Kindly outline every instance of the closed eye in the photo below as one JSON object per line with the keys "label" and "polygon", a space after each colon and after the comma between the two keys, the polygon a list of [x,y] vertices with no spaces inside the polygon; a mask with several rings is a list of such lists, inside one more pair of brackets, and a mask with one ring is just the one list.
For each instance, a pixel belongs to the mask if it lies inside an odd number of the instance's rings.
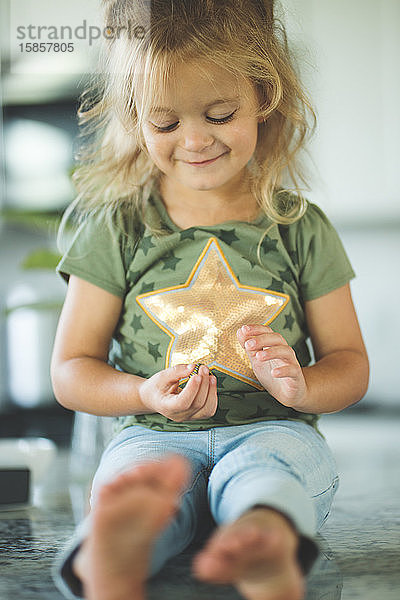
{"label": "closed eye", "polygon": [[[208,121],[209,121],[214,124],[223,124],[228,122],[232,120],[234,116],[238,109],[234,111],[229,115],[225,117],[220,118],[206,117]],[[176,128],[179,123],[179,121],[165,127],[158,126],[152,123],[156,130],[162,132],[168,132],[172,131]]]}
{"label": "closed eye", "polygon": [[230,121],[232,120],[234,115],[237,111],[237,109],[234,111],[229,115],[225,117],[219,118],[206,117],[209,120],[213,123],[217,123],[217,124],[221,123],[225,123]]}

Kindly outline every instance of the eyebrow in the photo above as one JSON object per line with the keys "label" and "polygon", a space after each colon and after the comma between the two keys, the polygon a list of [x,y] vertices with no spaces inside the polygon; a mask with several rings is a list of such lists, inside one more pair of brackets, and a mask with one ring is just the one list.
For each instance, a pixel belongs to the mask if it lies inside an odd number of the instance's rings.
{"label": "eyebrow", "polygon": [[[221,104],[226,104],[237,101],[241,98],[239,96],[235,96],[231,98],[219,98],[214,100],[206,105],[205,108],[207,109],[213,106],[215,106]],[[164,112],[166,113],[177,112],[173,110],[175,109],[170,109],[163,107],[153,107],[150,112]]]}

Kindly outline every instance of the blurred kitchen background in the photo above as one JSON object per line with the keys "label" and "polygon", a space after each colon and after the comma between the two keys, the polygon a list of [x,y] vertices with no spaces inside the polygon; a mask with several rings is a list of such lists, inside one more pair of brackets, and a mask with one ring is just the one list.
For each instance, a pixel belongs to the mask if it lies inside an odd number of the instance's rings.
{"label": "blurred kitchen background", "polygon": [[[399,399],[400,281],[400,109],[400,0],[281,0],[282,10],[294,48],[299,57],[302,75],[317,112],[318,126],[308,157],[311,187],[309,198],[319,204],[337,227],[357,275],[351,287],[372,366],[369,390],[363,401],[339,414],[321,417],[321,427],[337,458],[341,484],[332,515],[322,531],[327,547],[312,574],[307,600],[327,598],[347,600],[397,600],[400,587],[399,509],[400,419]],[[50,576],[51,558],[87,509],[88,483],[109,430],[109,422],[65,410],[56,403],[50,385],[49,364],[57,320],[66,287],[55,275],[57,223],[65,207],[75,197],[70,178],[77,135],[76,109],[100,47],[95,27],[100,26],[99,0],[55,2],[51,0],[0,0],[0,50],[1,54],[0,109],[0,476],[10,468],[29,468],[32,478],[31,509],[6,512],[1,494],[8,491],[0,481],[0,544],[2,551],[0,598],[60,600]],[[203,587],[175,568],[159,579],[156,598],[236,598],[236,594]],[[30,26],[70,26],[75,51],[36,52],[28,45],[39,32]]]}
{"label": "blurred kitchen background", "polygon": [[[75,0],[59,3],[43,0],[0,0],[1,14],[1,84],[0,145],[1,149],[0,252],[0,436],[45,435],[64,445],[69,443],[73,415],[55,403],[49,379],[49,363],[56,324],[66,288],[53,272],[57,260],[56,232],[60,216],[75,194],[70,178],[77,134],[76,112],[79,96],[88,81],[88,72],[93,69],[99,46],[99,2],[94,0],[84,3]],[[56,45],[51,52],[38,52],[38,43],[51,40]]]}
{"label": "blurred kitchen background", "polygon": [[[99,48],[99,40],[89,39],[89,27],[99,25],[99,0],[54,3],[49,0],[1,0],[1,120],[0,335],[0,435],[19,434],[41,415],[33,429],[41,427],[48,436],[67,435],[71,416],[55,404],[49,381],[48,365],[59,308],[66,288],[54,273],[51,259],[48,268],[39,268],[47,259],[42,250],[56,252],[55,236],[59,215],[75,195],[70,179],[77,133],[76,112],[78,101]],[[400,294],[400,195],[398,181],[400,169],[400,113],[398,106],[400,91],[399,51],[400,47],[400,3],[396,0],[283,0],[284,15],[294,47],[299,56],[303,77],[318,114],[318,128],[310,149],[309,167],[312,189],[309,197],[324,209],[338,229],[357,274],[352,289],[371,361],[371,381],[367,397],[352,410],[396,411],[398,407],[400,316],[398,301]],[[73,52],[40,53],[27,50],[28,24],[77,26]],[[63,433],[46,429],[56,427],[59,419]]]}

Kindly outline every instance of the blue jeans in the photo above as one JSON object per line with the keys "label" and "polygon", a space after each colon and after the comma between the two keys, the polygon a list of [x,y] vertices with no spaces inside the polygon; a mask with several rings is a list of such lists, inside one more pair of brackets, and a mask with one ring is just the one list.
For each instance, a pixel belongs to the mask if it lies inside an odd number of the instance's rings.
{"label": "blue jeans", "polygon": [[[335,461],[323,437],[311,426],[302,422],[283,420],[257,422],[253,424],[215,428],[204,431],[176,432],[160,432],[137,426],[126,428],[113,439],[105,450],[93,481],[91,505],[95,505],[98,492],[101,486],[135,465],[151,460],[157,460],[169,453],[182,454],[189,462],[192,470],[190,482],[183,494],[180,508],[174,519],[162,533],[155,544],[149,572],[149,577],[158,572],[169,559],[183,551],[193,540],[201,527],[204,514],[208,509],[217,524],[232,522],[252,507],[260,504],[274,508],[288,517],[303,538],[312,538],[327,518],[338,483]],[[80,526],[72,542],[60,558],[55,570],[56,583],[68,597],[67,584],[72,598],[81,597],[69,569],[71,558],[90,529],[90,514]]]}

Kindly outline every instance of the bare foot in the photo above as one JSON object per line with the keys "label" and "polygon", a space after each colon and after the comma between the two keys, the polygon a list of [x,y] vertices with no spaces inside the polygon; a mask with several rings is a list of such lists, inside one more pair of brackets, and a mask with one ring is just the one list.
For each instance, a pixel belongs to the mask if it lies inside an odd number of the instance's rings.
{"label": "bare foot", "polygon": [[165,527],[177,508],[180,495],[189,476],[189,466],[183,457],[175,455],[165,459],[161,462],[151,462],[136,467],[130,471],[122,474],[101,489],[95,506],[92,513],[92,525],[91,532],[78,553],[73,564],[74,570],[83,583],[85,597],[89,600],[144,600],[144,586],[148,573],[148,568],[152,544],[161,530]]}
{"label": "bare foot", "polygon": [[298,539],[297,535],[287,520],[276,511],[265,508],[257,508],[248,512],[235,522],[218,529],[194,560],[193,566],[196,577],[205,581],[223,584],[233,584],[247,600],[302,600],[305,592],[304,579],[296,558]]}

